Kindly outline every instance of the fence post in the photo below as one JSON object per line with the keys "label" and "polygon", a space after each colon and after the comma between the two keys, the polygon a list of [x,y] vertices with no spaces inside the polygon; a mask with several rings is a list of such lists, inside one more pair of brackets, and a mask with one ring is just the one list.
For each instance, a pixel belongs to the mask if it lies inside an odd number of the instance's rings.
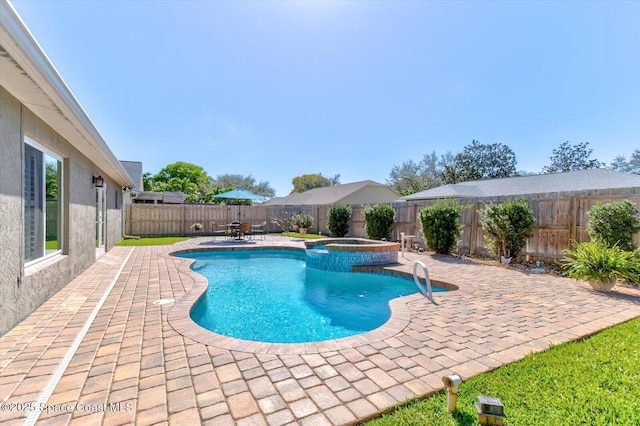
{"label": "fence post", "polygon": [[124,215],[123,224],[123,238],[125,234],[126,235],[131,235],[130,233],[129,226],[129,222],[128,218],[130,214],[130,210],[129,205],[123,204]]}
{"label": "fence post", "polygon": [[477,246],[477,240],[478,226],[477,221],[478,223],[478,218],[479,202],[475,201],[473,204],[473,209],[471,219],[471,223],[469,247],[470,253],[472,255],[476,254]]}
{"label": "fence post", "polygon": [[577,206],[577,198],[573,195],[570,200],[569,213],[569,244],[571,247],[571,241],[577,240],[577,213],[578,215]]}
{"label": "fence post", "polygon": [[412,218],[410,218],[411,228],[411,234],[416,236],[417,238],[420,234],[421,230],[421,224],[419,220],[418,219],[418,206],[417,204],[413,204],[412,209],[413,210],[412,214]]}
{"label": "fence post", "polygon": [[185,215],[186,213],[185,208],[185,204],[182,204],[182,207],[181,212],[182,210],[181,219],[181,234],[182,236],[186,236],[185,227]]}

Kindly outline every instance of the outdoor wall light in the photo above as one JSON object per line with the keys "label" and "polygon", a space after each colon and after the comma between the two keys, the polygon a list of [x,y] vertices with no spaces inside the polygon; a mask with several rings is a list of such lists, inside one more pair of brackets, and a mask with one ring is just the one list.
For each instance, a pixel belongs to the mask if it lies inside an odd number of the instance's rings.
{"label": "outdoor wall light", "polygon": [[104,178],[101,178],[103,177],[99,175],[97,176],[93,176],[93,183],[95,187],[103,187],[104,185]]}

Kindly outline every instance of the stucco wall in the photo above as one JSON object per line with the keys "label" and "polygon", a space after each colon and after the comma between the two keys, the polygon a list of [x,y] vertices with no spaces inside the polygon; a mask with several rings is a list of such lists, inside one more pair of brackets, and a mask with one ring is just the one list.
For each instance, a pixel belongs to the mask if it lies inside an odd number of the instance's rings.
{"label": "stucco wall", "polygon": [[[0,180],[0,257],[1,261],[0,278],[0,335],[4,334],[95,261],[95,191],[91,177],[99,173],[106,178],[106,173],[90,161],[4,89],[0,87]],[[24,269],[23,257],[23,149],[23,135],[30,138],[63,158],[63,254]],[[121,237],[121,211],[116,209],[114,191],[120,187],[107,178],[107,222],[106,249],[110,249]]]}
{"label": "stucco wall", "polygon": [[22,157],[21,145],[13,142],[20,139],[20,103],[14,98],[8,95],[0,86],[0,145],[2,152],[0,156],[0,281],[0,335],[8,330],[8,325],[14,323],[19,316],[19,308],[16,304],[18,284],[21,277],[22,263],[16,260],[21,256],[22,224],[22,201],[21,163],[15,159]]}
{"label": "stucco wall", "polygon": [[372,205],[378,203],[391,203],[395,201],[400,197],[387,187],[373,186],[367,186],[349,195],[339,202],[343,204],[368,204]]}

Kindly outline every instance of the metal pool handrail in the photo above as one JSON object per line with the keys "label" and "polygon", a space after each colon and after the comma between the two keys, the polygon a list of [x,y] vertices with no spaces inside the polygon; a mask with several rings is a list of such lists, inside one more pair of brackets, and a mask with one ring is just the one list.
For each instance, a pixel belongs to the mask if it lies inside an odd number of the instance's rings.
{"label": "metal pool handrail", "polygon": [[[413,275],[414,281],[423,295],[428,298],[431,302],[435,303],[432,293],[432,288],[430,279],[427,267],[423,262],[419,261],[415,261],[413,268]],[[426,284],[426,289],[420,281],[418,277],[417,270],[418,265],[420,265],[424,271]]]}

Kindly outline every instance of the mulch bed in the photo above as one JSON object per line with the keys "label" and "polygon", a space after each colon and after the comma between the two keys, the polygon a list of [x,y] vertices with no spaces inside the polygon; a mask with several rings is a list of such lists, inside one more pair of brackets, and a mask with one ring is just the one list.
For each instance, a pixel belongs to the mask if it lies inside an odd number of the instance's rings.
{"label": "mulch bed", "polygon": [[[535,261],[528,261],[524,259],[513,260],[507,265],[501,263],[497,258],[489,256],[464,254],[464,261],[470,263],[479,264],[496,267],[514,269],[523,272],[529,272],[537,266]],[[557,276],[567,276],[557,262],[547,262],[541,261],[539,267],[544,269],[545,273]],[[462,254],[454,253],[447,255],[442,255],[431,252],[424,253],[435,258],[440,257],[446,259],[454,259],[461,262]]]}
{"label": "mulch bed", "polygon": [[[532,273],[531,270],[537,267],[536,262],[522,259],[518,260],[513,260],[507,265],[502,264],[497,258],[488,256],[478,255],[473,255],[465,254],[465,262],[503,268],[507,268],[516,270],[527,273]],[[541,261],[539,267],[544,268],[545,272],[543,273],[556,276],[567,277],[567,275],[563,270],[558,262],[545,262]],[[461,260],[461,254],[440,255],[433,252],[427,252],[426,254],[434,257],[438,257]],[[623,281],[618,281],[618,286],[634,288],[638,288],[638,285],[634,285]]]}

